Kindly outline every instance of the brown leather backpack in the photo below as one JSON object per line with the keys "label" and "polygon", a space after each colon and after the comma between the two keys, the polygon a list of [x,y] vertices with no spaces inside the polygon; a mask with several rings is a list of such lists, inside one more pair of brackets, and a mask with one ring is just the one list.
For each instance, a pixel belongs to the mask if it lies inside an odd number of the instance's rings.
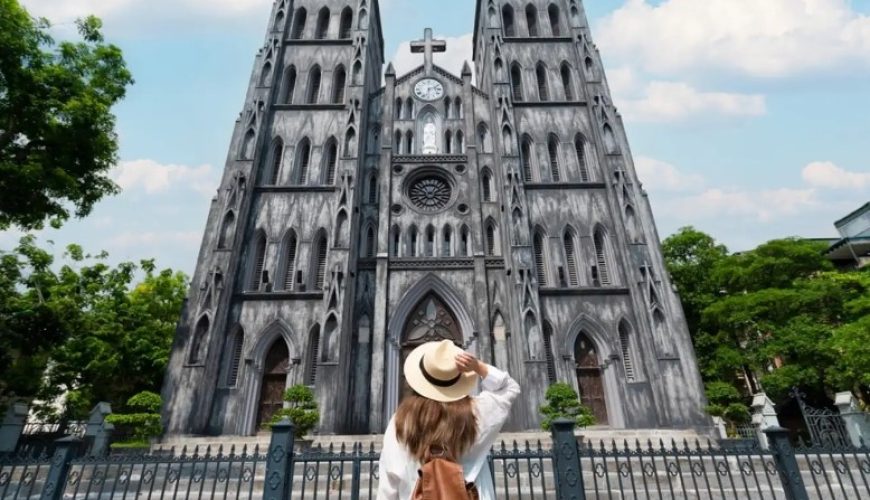
{"label": "brown leather backpack", "polygon": [[474,483],[466,483],[462,466],[450,457],[442,453],[436,454],[430,453],[428,458],[418,472],[419,476],[411,500],[479,500],[479,493]]}

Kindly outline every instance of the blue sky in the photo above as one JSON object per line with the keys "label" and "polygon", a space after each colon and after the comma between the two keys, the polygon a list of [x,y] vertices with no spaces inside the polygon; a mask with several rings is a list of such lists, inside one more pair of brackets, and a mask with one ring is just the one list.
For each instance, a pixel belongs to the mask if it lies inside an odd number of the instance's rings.
{"label": "blue sky", "polygon": [[[832,222],[870,199],[870,11],[870,0],[590,0],[585,3],[596,41],[603,55],[615,103],[623,114],[639,173],[651,199],[662,238],[687,224],[706,230],[734,250],[745,250],[769,239],[795,235],[813,237],[835,236]],[[100,203],[89,219],[70,222],[62,230],[41,232],[40,238],[61,245],[76,241],[90,251],[108,250],[114,261],[156,257],[158,264],[192,272],[211,198],[217,189],[235,119],[241,110],[254,56],[263,41],[271,0],[21,0],[32,12],[55,21],[57,36],[69,36],[73,19],[91,12],[104,18],[107,37],[123,49],[137,82],[117,110],[122,162],[113,174],[125,192]],[[439,63],[455,71],[470,57],[474,4],[471,0],[381,0],[387,60],[394,60],[400,73],[419,62],[406,48],[428,26],[450,43]],[[0,248],[8,249],[18,240],[19,232],[0,233]]]}

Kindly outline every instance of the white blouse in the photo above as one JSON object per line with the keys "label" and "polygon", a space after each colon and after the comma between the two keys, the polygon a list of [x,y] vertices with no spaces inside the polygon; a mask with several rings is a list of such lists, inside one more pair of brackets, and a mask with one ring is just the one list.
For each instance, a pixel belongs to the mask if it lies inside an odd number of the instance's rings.
{"label": "white blouse", "polygon": [[[474,444],[461,459],[466,481],[476,483],[480,496],[480,500],[496,500],[488,459],[491,448],[508,416],[513,402],[520,393],[520,385],[505,372],[489,365],[487,377],[481,383],[481,393],[473,397],[478,427],[478,435]],[[410,499],[417,481],[420,464],[397,439],[395,427],[395,417],[392,417],[384,436],[383,447],[380,457],[379,474],[379,484],[377,500],[406,500]]]}

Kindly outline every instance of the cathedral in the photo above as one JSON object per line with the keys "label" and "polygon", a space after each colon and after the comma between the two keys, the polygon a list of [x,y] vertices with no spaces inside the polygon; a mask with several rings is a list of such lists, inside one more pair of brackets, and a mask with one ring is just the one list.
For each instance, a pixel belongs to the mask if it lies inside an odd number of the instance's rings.
{"label": "cathedral", "polygon": [[319,434],[380,434],[406,391],[401,369],[404,356],[421,342],[448,339],[513,375],[524,389],[507,427],[511,430],[537,429],[547,387],[559,381],[574,387],[599,424],[615,429],[696,428],[707,426],[702,383],[680,302],[668,275],[648,199],[636,174],[622,121],[611,99],[599,52],[594,44],[581,0],[476,0],[472,67],[467,62],[457,76],[433,63],[433,54],[446,51],[446,42],[434,39],[430,29],[411,48],[422,64],[404,75],[386,64],[378,0],[276,0],[269,19],[265,44],[257,55],[244,106],[235,127],[222,181],[211,206],[192,284],[179,324],[163,389],[165,430],[169,435],[249,435],[258,432],[283,405],[284,389],[300,383],[312,387],[321,411]]}

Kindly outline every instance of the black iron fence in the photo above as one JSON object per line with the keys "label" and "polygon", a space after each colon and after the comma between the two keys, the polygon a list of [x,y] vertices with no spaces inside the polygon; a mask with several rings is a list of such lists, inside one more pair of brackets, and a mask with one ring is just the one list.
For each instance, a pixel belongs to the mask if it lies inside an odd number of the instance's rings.
{"label": "black iron fence", "polygon": [[[632,442],[589,443],[576,439],[571,421],[562,421],[555,424],[550,443],[502,443],[493,449],[489,461],[498,499],[644,499],[669,500],[750,498],[763,500],[870,499],[870,450],[865,446],[793,446],[785,429],[767,429],[768,449],[752,446],[722,447],[716,443]],[[375,500],[379,478],[377,449],[358,445],[297,450],[291,423],[275,425],[268,447],[187,448],[109,455],[83,446],[81,438],[69,437],[56,441],[53,455],[0,454],[0,499],[83,500],[259,499],[270,500],[306,499]]]}

